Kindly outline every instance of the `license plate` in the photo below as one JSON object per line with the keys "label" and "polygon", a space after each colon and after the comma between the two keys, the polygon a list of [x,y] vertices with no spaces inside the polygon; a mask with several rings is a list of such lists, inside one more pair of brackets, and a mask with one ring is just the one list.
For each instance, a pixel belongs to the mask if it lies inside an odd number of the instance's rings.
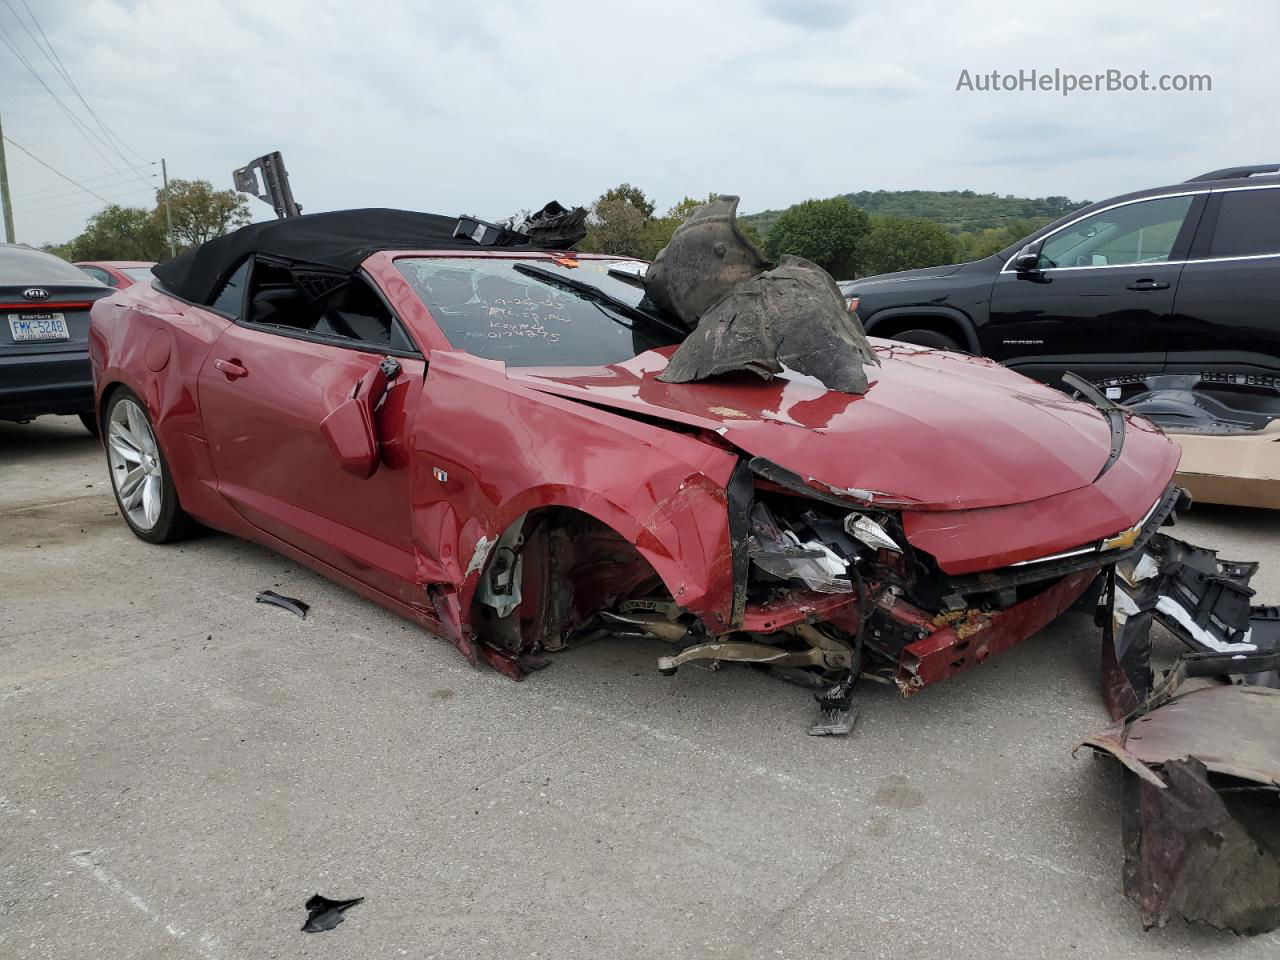
{"label": "license plate", "polygon": [[70,339],[65,317],[62,313],[30,313],[9,316],[9,325],[14,342],[41,341],[64,341]]}

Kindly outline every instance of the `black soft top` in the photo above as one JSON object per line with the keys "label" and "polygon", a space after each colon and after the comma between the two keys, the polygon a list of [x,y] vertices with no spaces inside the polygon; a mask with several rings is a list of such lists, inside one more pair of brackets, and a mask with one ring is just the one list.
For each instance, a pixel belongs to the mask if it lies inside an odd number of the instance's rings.
{"label": "black soft top", "polygon": [[[224,278],[249,254],[264,254],[287,260],[353,272],[371,254],[385,250],[410,249],[450,250],[483,248],[469,236],[453,236],[460,218],[388,208],[365,208],[318,213],[248,225],[152,267],[152,272],[168,290],[186,300],[198,303],[209,303]],[[537,244],[524,235],[504,231],[503,245]]]}

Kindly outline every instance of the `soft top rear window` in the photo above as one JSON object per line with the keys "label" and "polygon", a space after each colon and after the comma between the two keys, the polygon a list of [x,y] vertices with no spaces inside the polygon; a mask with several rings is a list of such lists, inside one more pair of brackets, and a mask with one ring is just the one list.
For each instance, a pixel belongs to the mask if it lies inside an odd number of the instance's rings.
{"label": "soft top rear window", "polygon": [[[591,366],[623,362],[650,349],[679,342],[680,336],[657,321],[649,321],[634,311],[648,312],[640,287],[610,275],[610,269],[633,274],[642,271],[644,264],[606,260],[568,260],[499,258],[414,258],[396,260],[400,271],[421,298],[452,345],[474,355],[518,366]],[[521,273],[521,266],[596,287],[603,297],[570,289],[554,280]],[[603,301],[606,297],[619,301],[630,310]]]}

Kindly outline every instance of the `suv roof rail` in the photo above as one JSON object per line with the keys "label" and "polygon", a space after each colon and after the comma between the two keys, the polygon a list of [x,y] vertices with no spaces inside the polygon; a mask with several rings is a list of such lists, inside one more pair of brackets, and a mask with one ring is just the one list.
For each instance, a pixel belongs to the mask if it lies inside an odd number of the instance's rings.
{"label": "suv roof rail", "polygon": [[1244,178],[1259,175],[1280,173],[1280,164],[1260,164],[1225,168],[1213,171],[1188,179],[1186,183]]}

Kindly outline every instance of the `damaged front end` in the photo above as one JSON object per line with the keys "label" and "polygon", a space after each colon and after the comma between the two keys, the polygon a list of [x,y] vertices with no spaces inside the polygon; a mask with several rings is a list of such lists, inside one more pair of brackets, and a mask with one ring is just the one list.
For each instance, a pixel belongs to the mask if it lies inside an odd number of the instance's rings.
{"label": "damaged front end", "polygon": [[734,582],[733,615],[726,621],[666,601],[627,599],[598,616],[615,631],[660,637],[677,648],[659,661],[659,670],[669,675],[693,661],[752,663],[814,690],[820,711],[810,734],[848,734],[856,718],[854,688],[860,677],[897,685],[906,696],[978,664],[1036,633],[1071,607],[1097,601],[1103,566],[1136,554],[1179,504],[1180,492],[1171,487],[1127,537],[1088,545],[1067,555],[971,575],[949,576],[932,556],[913,547],[905,532],[901,511],[878,505],[871,491],[828,491],[763,458],[742,460],[728,491]]}

